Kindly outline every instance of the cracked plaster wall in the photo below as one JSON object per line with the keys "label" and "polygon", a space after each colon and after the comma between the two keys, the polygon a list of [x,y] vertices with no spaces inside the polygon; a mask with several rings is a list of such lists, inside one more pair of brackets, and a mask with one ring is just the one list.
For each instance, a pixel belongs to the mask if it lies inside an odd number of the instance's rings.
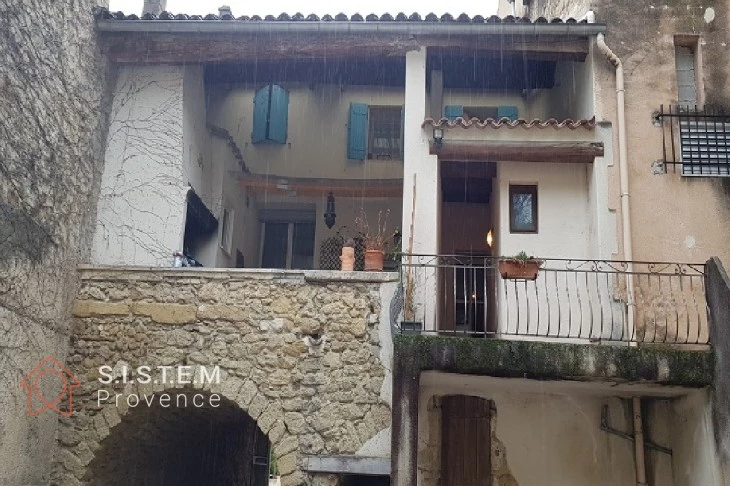
{"label": "cracked plaster wall", "polygon": [[[457,387],[422,388],[419,403],[419,445],[418,462],[419,484],[425,486],[441,485],[441,396],[462,393],[492,400],[491,441],[492,484],[496,486],[539,485],[580,486],[588,484],[600,486],[621,486],[635,483],[633,445],[629,441],[599,430],[602,406],[609,405],[609,419],[612,427],[630,433],[631,415],[625,401],[614,397],[560,395],[544,393],[514,393],[507,390],[469,389],[467,393]],[[671,443],[668,426],[671,409],[666,401],[658,401],[651,409],[651,423],[647,416],[648,438],[664,446]],[[647,466],[653,484],[669,486],[674,484],[671,458],[649,450]]]}
{"label": "cracked plaster wall", "polygon": [[0,371],[0,484],[16,485],[47,484],[58,418],[53,412],[46,412],[36,417],[28,417],[25,393],[19,386],[19,381],[48,355],[65,358],[69,332],[67,320],[77,287],[75,265],[88,259],[101,164],[103,159],[105,88],[106,67],[96,45],[92,7],[100,2],[85,0],[0,0],[0,188]]}

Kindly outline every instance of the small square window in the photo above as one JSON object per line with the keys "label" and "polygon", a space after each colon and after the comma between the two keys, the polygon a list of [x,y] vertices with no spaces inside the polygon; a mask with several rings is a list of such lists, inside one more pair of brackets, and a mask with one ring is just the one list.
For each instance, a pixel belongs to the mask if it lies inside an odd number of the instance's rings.
{"label": "small square window", "polygon": [[391,159],[402,160],[402,111],[401,107],[372,106],[369,108],[368,147],[368,159]]}
{"label": "small square window", "polygon": [[510,233],[537,233],[538,229],[538,210],[537,189],[537,185],[510,185],[509,189]]}

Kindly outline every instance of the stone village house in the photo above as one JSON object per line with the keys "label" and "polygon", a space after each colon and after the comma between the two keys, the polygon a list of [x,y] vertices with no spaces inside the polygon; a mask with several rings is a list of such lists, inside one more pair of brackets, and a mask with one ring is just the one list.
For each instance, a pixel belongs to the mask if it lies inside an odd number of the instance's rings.
{"label": "stone village house", "polygon": [[[730,261],[727,131],[730,125],[725,59],[729,2],[501,1],[499,16],[369,15],[236,17],[226,6],[208,16],[172,15],[161,2],[147,1],[141,17],[97,7],[91,27],[107,77],[89,73],[89,80],[108,83],[102,130],[88,128],[100,141],[93,152],[103,170],[95,180],[96,219],[73,293],[70,344],[43,353],[63,351],[68,368],[80,379],[73,413],[39,432],[51,452],[38,476],[24,464],[0,477],[9,484],[265,484],[273,471],[283,484],[508,485],[730,485],[728,339],[730,284],[719,260]],[[201,384],[101,383],[102,365],[110,365],[117,378],[139,366],[219,366],[221,380]],[[355,219],[365,212],[371,225],[388,213],[389,244],[400,249],[384,272],[362,272],[363,239]],[[128,397],[167,394],[220,396],[220,407],[131,406]],[[535,279],[507,275],[498,257],[522,252],[537,256],[542,264]],[[347,238],[356,241],[356,272],[339,272],[340,247]],[[203,267],[172,268],[174,251],[192,255]],[[7,428],[20,436],[37,426],[31,421]],[[6,448],[0,460],[5,467],[19,451]]]}

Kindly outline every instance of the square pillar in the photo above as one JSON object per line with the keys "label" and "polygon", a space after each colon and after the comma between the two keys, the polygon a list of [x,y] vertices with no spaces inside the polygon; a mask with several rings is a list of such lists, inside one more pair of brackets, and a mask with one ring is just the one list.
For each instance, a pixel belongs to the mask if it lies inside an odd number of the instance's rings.
{"label": "square pillar", "polygon": [[[406,53],[404,135],[404,177],[403,200],[403,250],[407,253],[430,255],[438,255],[439,249],[441,192],[440,186],[438,156],[429,154],[429,134],[421,127],[427,115],[427,104],[429,100],[426,90],[426,68],[427,53],[425,47]],[[415,268],[406,266],[406,280],[414,284],[413,296],[416,320],[421,321],[426,330],[436,329],[438,276],[435,268]],[[407,256],[405,263],[410,263]]]}

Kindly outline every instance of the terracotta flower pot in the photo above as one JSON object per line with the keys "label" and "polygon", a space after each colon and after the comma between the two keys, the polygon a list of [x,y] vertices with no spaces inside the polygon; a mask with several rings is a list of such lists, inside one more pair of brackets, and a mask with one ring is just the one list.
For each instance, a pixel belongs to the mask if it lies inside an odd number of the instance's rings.
{"label": "terracotta flower pot", "polygon": [[364,271],[382,271],[384,263],[384,252],[380,250],[366,250],[365,252]]}
{"label": "terracotta flower pot", "polygon": [[354,248],[350,247],[344,246],[340,257],[341,263],[341,271],[353,271],[355,263],[355,255]]}
{"label": "terracotta flower pot", "polygon": [[503,260],[499,260],[498,265],[499,272],[503,279],[522,280],[535,280],[538,276],[540,267],[543,262],[539,260],[520,260],[507,259]]}

